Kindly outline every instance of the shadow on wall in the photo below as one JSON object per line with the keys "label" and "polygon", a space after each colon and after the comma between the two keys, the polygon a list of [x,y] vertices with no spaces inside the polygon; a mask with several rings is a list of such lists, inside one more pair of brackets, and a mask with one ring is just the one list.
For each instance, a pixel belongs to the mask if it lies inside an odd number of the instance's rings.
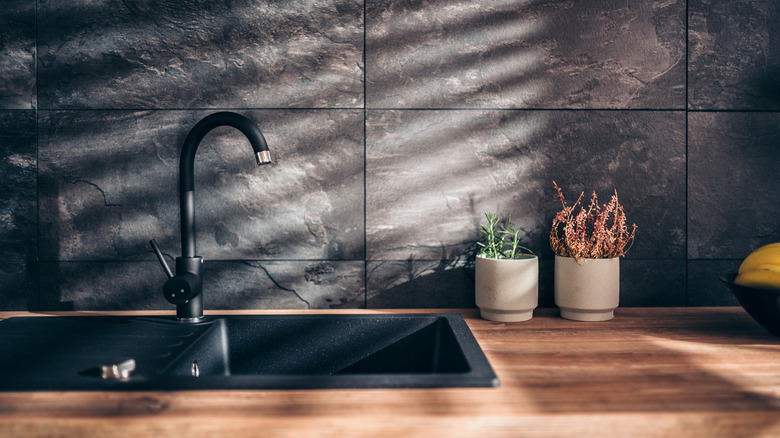
{"label": "shadow on wall", "polygon": [[776,109],[780,108],[780,68],[776,68],[765,73],[759,76],[753,80],[753,84],[750,88],[754,90],[756,95],[760,97],[762,101],[766,102],[766,107],[770,109]]}
{"label": "shadow on wall", "polygon": [[525,5],[519,5],[515,2],[488,3],[477,6],[465,6],[457,2],[423,2],[414,6],[402,3],[377,2],[368,5],[366,60],[373,67],[367,70],[368,107],[421,108],[472,108],[477,107],[514,108],[538,105],[546,100],[548,81],[543,78],[545,51],[538,43],[546,27],[546,18],[534,13]]}
{"label": "shadow on wall", "polygon": [[407,261],[368,261],[368,284],[367,307],[372,308],[475,308],[474,285],[474,266],[473,255],[475,250],[471,256],[464,255],[461,259],[444,259],[437,261],[414,260],[412,256]]}
{"label": "shadow on wall", "polygon": [[36,158],[35,113],[31,111],[0,111],[0,188],[0,267],[0,302],[4,310],[24,310],[35,306],[37,300],[35,266],[37,256],[36,213]]}
{"label": "shadow on wall", "polygon": [[[202,1],[164,11],[141,0],[117,8],[107,3],[62,7],[44,3],[39,14],[41,137],[40,247],[42,264],[51,275],[45,280],[43,306],[62,308],[147,308],[157,301],[157,281],[154,264],[136,263],[153,259],[146,242],[154,237],[169,255],[177,254],[176,154],[186,132],[200,116],[187,112],[97,111],[101,108],[155,108],[201,106],[335,107],[359,105],[362,91],[362,6],[357,2],[318,2],[298,11],[279,5],[264,5],[263,26],[257,26],[257,4],[239,1],[226,11],[223,4]],[[253,175],[241,166],[241,147],[223,146],[236,137],[224,133],[199,154],[196,186],[211,185],[209,191],[198,192],[199,251],[209,260],[351,260],[364,258],[362,215],[362,111],[318,110],[259,117],[279,165],[265,174]],[[510,44],[490,49],[493,65],[505,64],[511,56]],[[472,55],[466,55],[447,68],[454,74],[477,61]],[[459,24],[472,29],[466,39],[476,35],[494,19]],[[98,16],[107,18],[100,26],[93,22]],[[332,301],[352,303],[336,294]],[[69,107],[94,111],[69,112]],[[121,267],[112,262],[134,262]],[[88,283],[93,274],[102,278]],[[503,29],[508,22],[495,23]]]}
{"label": "shadow on wall", "polygon": [[48,2],[41,5],[39,12],[39,98],[42,108],[202,108],[355,107],[362,92],[361,30],[362,4],[352,1],[305,2],[301,4],[262,3],[246,0],[219,2],[188,0],[181,2],[160,2],[144,0],[63,5]]}
{"label": "shadow on wall", "polygon": [[[248,116],[272,127],[265,132],[277,163],[256,170],[247,141],[235,130],[219,128],[208,135],[196,161],[196,215],[199,253],[211,264],[221,260],[239,263],[243,260],[286,260],[302,269],[324,259],[340,266],[325,275],[320,292],[303,300],[321,307],[355,305],[353,293],[364,293],[363,284],[354,285],[355,273],[344,274],[341,268],[363,256],[362,205],[353,206],[354,200],[362,198],[362,143],[353,132],[362,131],[359,111],[253,111]],[[112,289],[98,280],[92,286],[74,277],[75,283],[52,281],[51,287],[61,289],[59,301],[67,301],[64,295],[78,295],[76,307],[101,308],[99,302],[116,309],[125,300],[115,295],[121,292],[142,306],[149,295],[153,304],[164,276],[156,264],[138,282],[122,271],[135,261],[154,260],[147,241],[154,237],[170,259],[179,254],[178,149],[188,128],[208,111],[134,112],[53,112],[43,122],[48,134],[41,139],[41,259],[76,276],[80,265],[86,274],[94,263],[106,263],[105,274],[116,281]],[[267,270],[246,270],[261,284],[272,274]],[[89,131],[91,125],[109,126],[112,133]],[[218,305],[236,308],[236,302],[222,298]],[[225,289],[243,286],[236,278],[236,282],[219,284]],[[146,288],[148,278],[156,278],[159,284]],[[47,302],[57,301],[47,288]],[[300,124],[312,124],[312,129],[300,130]],[[294,285],[285,287],[294,299]],[[277,296],[273,285],[267,295]],[[342,279],[342,285],[333,284],[334,279]],[[331,302],[320,298],[329,293]],[[120,159],[104,159],[112,154]]]}
{"label": "shadow on wall", "polygon": [[[189,0],[177,7],[141,0],[61,6],[47,1],[39,8],[39,70],[41,194],[40,260],[78,271],[78,263],[153,261],[147,242],[152,236],[169,255],[177,254],[178,210],[176,196],[177,152],[187,131],[205,112],[171,108],[242,107],[288,109],[251,111],[267,138],[277,164],[258,173],[246,167],[245,147],[232,145],[234,134],[214,132],[196,162],[196,186],[209,185],[209,190],[196,191],[199,251],[207,260],[230,261],[268,260],[346,263],[367,260],[367,304],[380,295],[406,294],[393,288],[440,286],[473,280],[467,265],[484,210],[511,213],[535,241],[543,241],[549,217],[538,206],[546,202],[553,152],[534,143],[550,133],[549,111],[514,112],[496,108],[633,107],[648,103],[645,91],[677,69],[666,26],[655,37],[654,16],[685,11],[677,5],[650,10],[647,6],[611,5],[605,14],[597,1],[588,4],[585,16],[571,14],[570,5],[504,2],[486,4],[370,2],[363,17],[363,2],[338,0],[299,4]],[[119,273],[123,284],[97,292],[107,297],[129,287],[142,304],[148,287]],[[631,31],[658,44],[662,51],[642,46],[636,56],[620,33]],[[474,294],[443,291],[439,302],[451,307],[472,303]],[[575,32],[561,36],[552,21],[570,15]],[[563,146],[579,145],[581,132],[563,130]],[[634,70],[598,61],[626,55],[625,64],[640,63]],[[154,108],[168,111],[98,111],[102,108]],[[362,102],[365,79],[369,110],[364,120]],[[363,61],[363,18],[366,23],[365,76]],[[612,26],[622,22],[642,23],[640,28]],[[57,303],[81,291],[63,291]],[[333,302],[355,302],[336,294]],[[578,35],[599,35],[585,43]],[[351,275],[343,287],[355,288]],[[330,109],[290,110],[297,107]]]}
{"label": "shadow on wall", "polygon": [[[554,178],[571,190],[620,190],[623,199],[636,199],[636,210],[664,212],[639,223],[658,225],[636,257],[684,258],[684,114],[592,111],[545,111],[551,109],[685,108],[685,3],[671,1],[661,6],[626,2],[581,2],[577,3],[495,2],[472,4],[421,2],[378,2],[367,5],[366,73],[367,77],[367,210],[368,306],[385,307],[407,302],[423,305],[473,302],[473,275],[466,275],[455,260],[468,260],[468,249],[478,237],[478,221],[487,210],[511,214],[516,223],[528,230],[531,247],[543,258],[553,257],[546,242],[547,228],[556,208],[551,182]],[[434,288],[430,293],[413,292],[416,285],[459,285],[456,293],[448,286]],[[642,184],[635,184],[646,175],[651,177]]]}
{"label": "shadow on wall", "polygon": [[[208,112],[180,111],[59,111],[70,108],[134,108],[338,106],[353,105],[362,89],[360,53],[353,49],[363,44],[359,24],[362,8],[352,2],[309,3],[303,8],[285,8],[284,4],[269,5],[258,15],[258,5],[248,1],[163,3],[131,0],[120,3],[96,2],[63,6],[51,3],[40,4],[39,89],[42,110],[40,226],[41,265],[47,273],[41,286],[42,308],[143,309],[165,306],[158,293],[164,277],[157,265],[137,262],[151,259],[147,241],[155,237],[171,258],[179,253],[177,184],[178,150],[189,128]],[[308,259],[362,257],[363,247],[342,234],[345,230],[358,237],[363,231],[351,213],[330,221],[328,217],[344,210],[344,200],[353,199],[362,176],[354,131],[361,132],[357,111],[344,115],[301,113],[282,116],[265,113],[253,119],[259,121],[284,169],[252,175],[243,145],[244,139],[227,129],[208,134],[208,149],[199,151],[196,182],[199,188],[212,186],[198,197],[199,250],[208,260],[273,258]],[[271,275],[265,270],[253,270],[260,283]],[[343,297],[333,293],[333,302],[342,303]],[[268,135],[264,121],[275,129]],[[326,148],[313,148],[328,139]],[[335,161],[341,166],[334,177]]]}
{"label": "shadow on wall", "polygon": [[685,2],[673,1],[660,5],[643,2],[543,2],[505,1],[474,3],[421,1],[417,2],[386,1],[368,3],[366,48],[368,105],[375,108],[611,108],[684,108],[685,20]]}

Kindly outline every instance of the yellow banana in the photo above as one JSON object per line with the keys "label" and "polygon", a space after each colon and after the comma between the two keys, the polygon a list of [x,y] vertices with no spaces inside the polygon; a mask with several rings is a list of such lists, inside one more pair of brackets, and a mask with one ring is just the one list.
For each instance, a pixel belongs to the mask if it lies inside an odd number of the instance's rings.
{"label": "yellow banana", "polygon": [[767,270],[776,272],[780,273],[780,265],[779,265],[760,264],[762,265],[757,265],[755,269],[758,270]]}
{"label": "yellow banana", "polygon": [[754,252],[758,251],[762,251],[768,249],[776,248],[780,248],[780,242],[776,242],[776,243],[767,244],[760,247],[755,250]]}
{"label": "yellow banana", "polygon": [[780,270],[760,269],[752,269],[739,274],[735,279],[734,283],[742,286],[763,289],[780,290]]}
{"label": "yellow banana", "polygon": [[740,266],[738,273],[741,274],[744,272],[755,269],[761,265],[776,265],[780,266],[780,243],[773,243],[775,244],[766,245],[754,251],[749,255],[745,259]]}

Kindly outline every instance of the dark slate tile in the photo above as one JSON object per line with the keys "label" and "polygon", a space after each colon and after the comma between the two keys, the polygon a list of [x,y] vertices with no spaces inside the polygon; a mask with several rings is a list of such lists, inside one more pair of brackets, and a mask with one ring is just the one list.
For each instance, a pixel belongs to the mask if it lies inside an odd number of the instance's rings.
{"label": "dark slate tile", "polygon": [[371,308],[475,308],[473,263],[468,263],[461,261],[423,261],[410,259],[403,261],[379,261],[367,263],[367,288],[366,307]]}
{"label": "dark slate tile", "polygon": [[353,107],[362,106],[363,2],[355,0],[307,0],[299,2],[270,2],[251,0],[182,2],[169,0],[153,2],[135,0],[118,2],[78,0],[65,3],[42,1],[38,9],[39,37],[38,70],[41,107],[49,109],[82,108],[122,108]]}
{"label": "dark slate tile", "polygon": [[35,39],[36,25],[35,21],[36,7],[36,0],[15,0],[4,2],[0,13],[0,46],[2,50],[0,54],[0,109],[34,109],[36,105],[36,87],[35,55],[36,43]]}
{"label": "dark slate tile", "polygon": [[776,49],[780,44],[780,9],[774,0],[752,0],[736,2],[727,0],[690,0],[689,5],[689,73],[688,104],[691,109],[780,109],[780,54]]}
{"label": "dark slate tile", "polygon": [[36,172],[37,162],[35,112],[30,110],[22,111],[0,111],[0,188],[0,258],[0,262],[19,262],[35,260],[37,255],[36,232],[37,228],[36,207],[37,197]]}
{"label": "dark slate tile", "polygon": [[39,127],[39,188],[40,254],[41,260],[114,260],[143,257],[149,250],[147,241],[153,237],[173,252],[173,239],[164,239],[178,234],[178,183],[176,177],[178,170],[178,150],[187,129],[196,121],[195,114],[176,113],[86,112],[42,112]]}
{"label": "dark slate tile", "polygon": [[[228,262],[206,261],[204,265],[204,310],[235,309],[321,308],[364,307],[363,262]],[[52,262],[43,264],[42,289],[41,310],[175,310],[175,306],[167,302],[162,295],[162,286],[167,278],[156,262]]]}
{"label": "dark slate tile", "polygon": [[41,277],[40,310],[49,311],[88,310],[160,310],[171,309],[175,312],[175,307],[167,302],[162,295],[162,285],[167,278],[157,262],[40,262]]}
{"label": "dark slate tile", "polygon": [[35,310],[39,308],[37,288],[37,277],[34,264],[26,263],[6,263],[0,262],[0,311],[20,311]]}
{"label": "dark slate tile", "polygon": [[472,258],[484,212],[493,211],[510,214],[515,224],[525,228],[527,244],[543,258],[553,257],[549,247],[549,229],[553,216],[560,208],[552,183],[555,179],[573,203],[580,191],[597,191],[605,203],[616,188],[630,221],[638,224],[637,240],[628,257],[640,258],[683,258],[685,249],[685,116],[683,112],[543,111],[369,111],[367,129],[367,253],[370,260],[450,260]]}
{"label": "dark slate tile", "polygon": [[538,308],[551,308],[556,307],[554,301],[554,259],[539,259],[539,295]]}
{"label": "dark slate tile", "polygon": [[727,286],[720,281],[721,278],[726,276],[730,273],[736,273],[741,263],[742,259],[734,260],[688,260],[688,290],[687,305],[692,306],[738,306],[739,303]]}
{"label": "dark slate tile", "polygon": [[206,292],[204,296],[204,307],[212,309],[291,309],[314,308],[365,308],[364,261],[272,261],[264,262],[254,261],[252,262],[206,262],[204,266],[205,270]]}
{"label": "dark slate tile", "polygon": [[671,260],[657,259],[645,259],[641,260],[624,259],[620,261],[621,278],[620,307],[673,307],[686,305],[686,265],[684,259]]}
{"label": "dark slate tile", "polygon": [[[197,152],[195,170],[195,200],[198,253],[206,259],[358,259],[363,257],[363,174],[362,112],[349,110],[326,110],[318,111],[258,111],[244,112],[264,130],[275,164],[256,168],[247,140],[234,128],[220,127],[209,133]],[[152,260],[148,239],[155,238],[166,253],[180,254],[178,190],[178,152],[189,129],[208,112],[192,111],[136,112],[123,111],[48,112],[41,123],[40,178],[41,258],[47,260]]]}
{"label": "dark slate tile", "polygon": [[680,0],[660,2],[623,0],[610,2],[594,0],[570,2],[486,2],[384,0],[367,3],[366,24],[367,101],[371,108],[685,108],[685,2]]}
{"label": "dark slate tile", "polygon": [[780,180],[777,176],[777,165],[780,161],[780,114],[774,113],[690,113],[689,118],[688,258],[703,259],[717,258],[726,259],[743,258],[754,249],[764,244],[780,241],[780,227],[777,222],[780,215],[780,205],[777,194],[780,190]]}

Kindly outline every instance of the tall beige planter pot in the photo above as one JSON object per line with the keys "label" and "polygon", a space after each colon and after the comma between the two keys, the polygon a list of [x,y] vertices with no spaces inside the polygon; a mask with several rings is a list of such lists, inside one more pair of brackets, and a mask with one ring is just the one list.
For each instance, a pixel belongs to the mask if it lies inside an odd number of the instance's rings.
{"label": "tall beige planter pot", "polygon": [[561,317],[572,320],[583,321],[604,321],[612,319],[614,315],[614,310],[619,306],[619,287],[620,283],[619,266],[619,257],[607,259],[585,259],[578,261],[573,258],[556,256],[554,268],[554,289],[555,303],[560,309]]}
{"label": "tall beige planter pot", "polygon": [[484,319],[501,322],[515,322],[531,320],[534,311],[538,304],[538,257],[534,255],[524,255],[517,259],[494,259],[477,256],[476,260],[475,275],[476,305],[480,308],[480,316]]}

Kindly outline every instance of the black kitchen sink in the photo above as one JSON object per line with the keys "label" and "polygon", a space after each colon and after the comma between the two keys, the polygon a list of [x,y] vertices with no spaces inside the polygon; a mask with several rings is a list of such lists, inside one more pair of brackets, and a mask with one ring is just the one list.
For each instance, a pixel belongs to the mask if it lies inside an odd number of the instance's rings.
{"label": "black kitchen sink", "polygon": [[178,321],[171,317],[80,316],[76,317],[16,317],[0,322],[0,390],[185,390],[208,389],[276,389],[490,387],[498,385],[498,379],[462,317],[457,314],[362,314],[358,315],[292,315],[208,316],[196,323]]}

